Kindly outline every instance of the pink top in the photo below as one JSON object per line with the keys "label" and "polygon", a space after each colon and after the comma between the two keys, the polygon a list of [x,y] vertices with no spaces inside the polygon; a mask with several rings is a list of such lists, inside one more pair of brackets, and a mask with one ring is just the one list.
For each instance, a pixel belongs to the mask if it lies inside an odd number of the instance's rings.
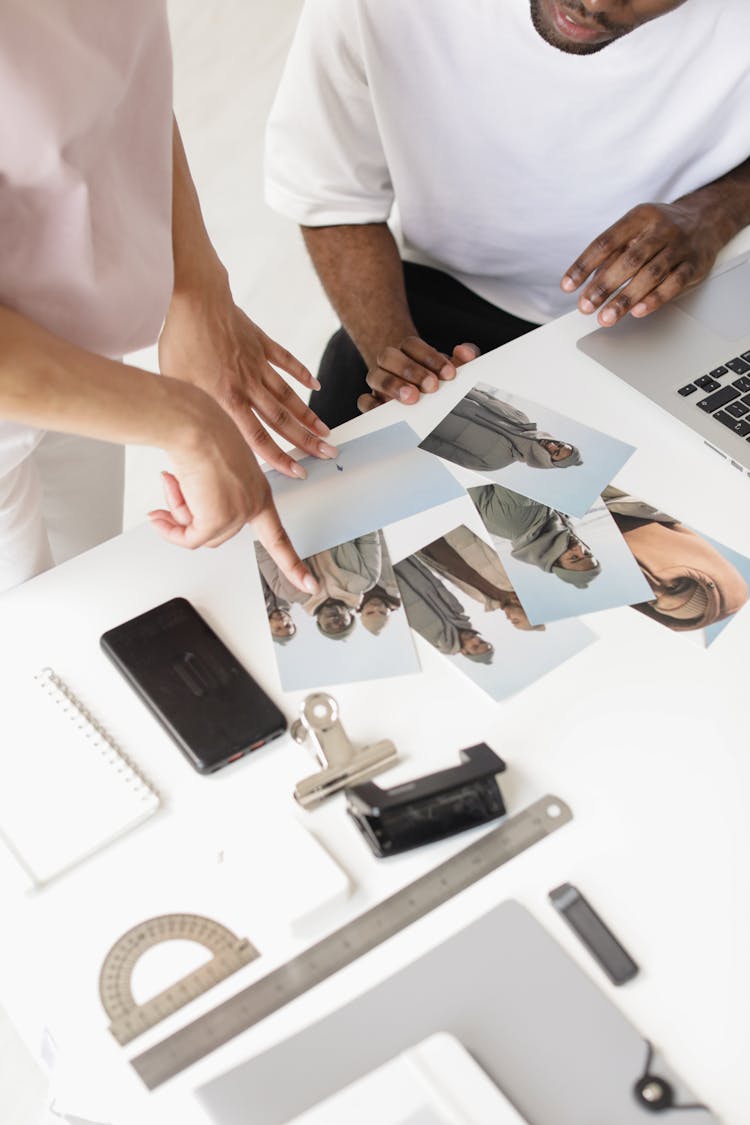
{"label": "pink top", "polygon": [[[171,201],[172,151],[172,68],[165,0],[2,0],[0,7],[0,263],[0,302],[74,343],[102,355],[117,357],[153,343],[158,336],[172,288]],[[9,439],[31,447],[38,439],[32,430],[0,422],[0,472],[9,468]]]}

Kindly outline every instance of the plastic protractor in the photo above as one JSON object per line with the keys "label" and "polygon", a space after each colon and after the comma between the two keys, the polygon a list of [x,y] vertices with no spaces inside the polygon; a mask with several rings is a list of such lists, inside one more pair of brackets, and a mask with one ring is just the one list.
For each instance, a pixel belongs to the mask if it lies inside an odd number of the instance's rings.
{"label": "plastic protractor", "polygon": [[[111,1022],[109,1030],[118,1042],[123,1046],[259,956],[254,946],[245,938],[240,939],[232,931],[210,918],[193,914],[170,914],[155,917],[138,924],[119,938],[106,956],[100,975],[99,988],[102,1004]],[[174,940],[191,941],[203,946],[212,954],[211,959],[142,1004],[136,1004],[132,990],[132,977],[137,962],[150,949],[159,944]]]}

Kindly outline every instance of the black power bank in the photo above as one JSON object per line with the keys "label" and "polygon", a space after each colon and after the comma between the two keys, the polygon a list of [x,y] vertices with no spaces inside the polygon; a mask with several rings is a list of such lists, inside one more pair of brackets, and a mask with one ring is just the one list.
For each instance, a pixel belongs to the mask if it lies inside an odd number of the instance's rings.
{"label": "black power bank", "polygon": [[100,640],[101,647],[182,750],[191,765],[200,773],[211,773],[281,735],[286,729],[285,717],[186,598],[175,598],[104,633]]}

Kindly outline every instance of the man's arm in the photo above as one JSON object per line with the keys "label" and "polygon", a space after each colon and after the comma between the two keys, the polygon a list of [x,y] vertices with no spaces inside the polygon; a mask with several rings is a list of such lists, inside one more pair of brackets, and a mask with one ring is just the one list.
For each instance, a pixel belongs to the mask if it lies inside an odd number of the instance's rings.
{"label": "man's arm", "polygon": [[235,305],[226,272],[211,243],[203,221],[198,197],[190,172],[176,121],[173,128],[173,241],[175,276],[174,293],[159,344],[159,360],[162,373],[192,382],[210,394],[234,420],[251,449],[287,476],[305,477],[304,470],[273,441],[262,421],[305,453],[324,458],[335,456],[337,451],[323,440],[331,431],[296,394],[274,368],[284,370],[305,387],[316,390],[318,383],[302,364],[285,349],[270,338]]}
{"label": "man's arm", "polygon": [[165,511],[152,514],[155,525],[168,538],[184,546],[218,545],[253,519],[261,539],[291,579],[303,589],[311,576],[293,549],[277,515],[266,480],[233,422],[209,396],[199,389],[97,356],[62,340],[15,312],[0,306],[0,417],[39,427],[120,443],[146,444],[162,448],[168,455],[178,476],[164,475],[176,517]]}
{"label": "man's arm", "polygon": [[704,279],[713,265],[719,250],[740,230],[750,223],[750,158],[725,176],[669,204],[640,204],[593,241],[567,271],[561,282],[562,290],[572,293],[588,280],[577,303],[580,311],[588,315],[600,309],[597,320],[604,328],[613,325],[629,312],[636,317],[644,317]]}
{"label": "man's arm", "polygon": [[396,398],[407,404],[416,403],[422,393],[433,393],[441,381],[455,378],[456,367],[477,357],[478,349],[472,344],[458,344],[451,358],[437,351],[426,341],[420,339],[408,306],[402,265],[397,245],[386,223],[302,228],[305,243],[330,301],[368,366],[367,382],[373,392],[359,398],[359,410],[368,410],[388,399]]}

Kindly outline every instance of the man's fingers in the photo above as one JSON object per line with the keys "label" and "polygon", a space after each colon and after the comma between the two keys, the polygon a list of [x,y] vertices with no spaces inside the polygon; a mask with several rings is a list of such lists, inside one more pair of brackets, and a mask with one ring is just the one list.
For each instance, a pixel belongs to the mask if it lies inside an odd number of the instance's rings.
{"label": "man's fingers", "polygon": [[659,286],[639,301],[630,309],[631,314],[638,319],[648,315],[686,290],[696,283],[694,266],[687,262],[682,262],[674,269],[670,273]]}
{"label": "man's fingers", "polygon": [[[650,234],[641,238],[637,238],[595,272],[584,289],[578,303],[581,312],[588,315],[608,303],[618,290],[628,289],[637,277],[637,288],[646,292],[660,283],[673,266],[677,251],[666,243],[664,238]],[[601,323],[614,323],[614,317],[602,321],[600,316]]]}
{"label": "man's fingers", "polygon": [[481,355],[481,350],[476,344],[470,343],[462,343],[453,348],[453,361],[456,366],[461,366],[472,361]]}
{"label": "man's fingers", "polygon": [[565,292],[572,293],[582,285],[593,271],[597,269],[622,249],[639,228],[636,219],[629,213],[591,242],[577,259],[566,271],[560,283],[561,287]]}
{"label": "man's fingers", "polygon": [[[417,387],[424,393],[431,393],[437,390],[439,375],[429,367],[423,364],[399,348],[392,348],[388,347],[377,357],[377,367]],[[447,362],[446,357],[441,357],[443,370]]]}
{"label": "man's fingers", "polygon": [[604,327],[612,326],[625,315],[646,296],[660,285],[672,271],[674,263],[674,252],[666,247],[649,260],[646,265],[635,274],[600,311],[597,320]]}
{"label": "man's fingers", "polygon": [[[384,399],[397,399],[406,405],[418,402],[421,393],[433,393],[439,388],[439,379],[437,374],[423,366],[399,349],[388,347],[378,357],[377,366],[367,374],[367,383],[375,393]],[[444,370],[447,361],[443,361]]]}
{"label": "man's fingers", "polygon": [[269,499],[267,506],[252,521],[259,540],[288,579],[299,589],[312,595],[318,591],[319,586],[309,569],[296,552],[281,522],[273,501]]}
{"label": "man's fingers", "polygon": [[357,401],[357,405],[360,412],[365,413],[384,404],[382,399],[374,394],[361,394]]}
{"label": "man's fingers", "polygon": [[455,378],[456,373],[454,365],[446,355],[438,351],[419,337],[411,336],[403,340],[400,346],[400,351],[427,371],[432,373],[442,380],[449,380]]}
{"label": "man's fingers", "polygon": [[412,405],[419,401],[420,395],[419,388],[379,367],[368,373],[366,381],[378,399],[382,402],[395,399],[406,405]]}

